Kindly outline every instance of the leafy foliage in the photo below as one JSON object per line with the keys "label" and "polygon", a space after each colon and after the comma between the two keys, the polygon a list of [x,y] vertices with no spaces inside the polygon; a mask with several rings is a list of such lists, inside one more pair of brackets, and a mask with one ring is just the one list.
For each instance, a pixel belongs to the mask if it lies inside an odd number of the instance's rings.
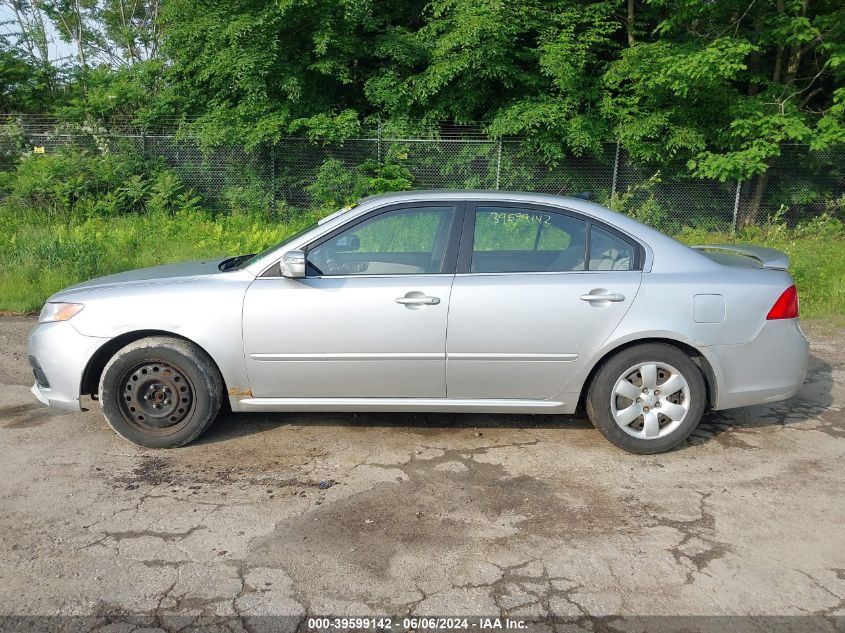
{"label": "leafy foliage", "polygon": [[[415,121],[436,127],[445,123],[482,121],[493,137],[526,136],[535,154],[551,165],[566,157],[596,154],[605,143],[618,141],[626,154],[653,173],[745,182],[750,195],[743,223],[754,223],[769,185],[767,173],[790,143],[806,143],[817,151],[845,141],[845,4],[840,0],[651,0],[644,2],[613,0],[275,0],[5,0],[0,0],[14,16],[0,41],[0,108],[23,112],[46,110],[87,122],[127,114],[149,124],[186,117],[182,132],[198,138],[206,148],[235,143],[251,148],[293,134],[320,143],[339,142],[356,137],[367,124],[379,120],[387,130],[402,131]],[[51,60],[46,34],[49,23],[75,51],[71,59]],[[362,189],[354,182],[343,191]]]}
{"label": "leafy foliage", "polygon": [[31,154],[20,160],[15,171],[0,172],[0,194],[7,209],[39,209],[50,217],[109,217],[145,211],[173,214],[177,209],[190,211],[199,207],[200,198],[184,188],[178,177],[158,164],[145,161],[135,152],[125,146],[121,151],[104,153],[78,148],[66,147],[55,153]]}
{"label": "leafy foliage", "polygon": [[657,172],[640,184],[628,187],[625,191],[614,193],[606,202],[608,207],[632,217],[636,220],[667,232],[674,232],[678,230],[678,226],[669,225],[668,215],[655,198],[654,188],[660,181],[660,173]]}
{"label": "leafy foliage", "polygon": [[845,139],[845,89],[841,89],[845,56],[845,7],[836,0],[779,0],[775,2],[667,0],[631,4],[626,15],[620,2],[563,0],[504,3],[497,0],[432,0],[428,2],[368,3],[289,1],[270,5],[252,0],[230,0],[209,4],[172,0],[167,10],[167,49],[174,62],[170,85],[189,97],[185,106],[202,117],[197,127],[212,144],[234,136],[249,144],[292,132],[332,139],[354,136],[359,121],[376,115],[387,121],[486,121],[493,136],[527,135],[546,159],[597,151],[601,143],[618,139],[635,159],[703,177],[749,180],[764,172],[785,142],[807,142],[820,149]]}
{"label": "leafy foliage", "polygon": [[400,164],[390,159],[381,166],[375,161],[369,160],[350,169],[337,159],[327,159],[318,170],[314,182],[306,188],[317,208],[325,210],[334,210],[366,196],[385,192],[409,190],[412,186],[412,174]]}

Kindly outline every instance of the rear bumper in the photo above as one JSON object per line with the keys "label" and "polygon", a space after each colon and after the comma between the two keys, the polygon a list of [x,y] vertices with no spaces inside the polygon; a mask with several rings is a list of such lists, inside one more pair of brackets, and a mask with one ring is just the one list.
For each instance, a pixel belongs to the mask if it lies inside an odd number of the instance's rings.
{"label": "rear bumper", "polygon": [[800,328],[797,319],[767,321],[753,341],[744,344],[711,346],[706,349],[712,356],[719,374],[717,392],[713,408],[718,410],[771,402],[787,399],[795,393],[804,381],[809,355],[809,343]]}
{"label": "rear bumper", "polygon": [[28,349],[36,376],[36,382],[32,388],[32,392],[39,401],[50,406],[68,410],[80,410],[80,391],[83,372],[93,354],[109,339],[82,335],[68,322],[39,323],[29,334]]}

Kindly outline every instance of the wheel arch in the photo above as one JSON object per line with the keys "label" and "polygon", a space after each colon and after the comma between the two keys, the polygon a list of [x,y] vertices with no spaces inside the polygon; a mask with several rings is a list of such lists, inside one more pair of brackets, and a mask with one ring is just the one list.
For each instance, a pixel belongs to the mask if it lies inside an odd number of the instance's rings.
{"label": "wheel arch", "polygon": [[717,400],[718,381],[713,366],[706,356],[696,347],[686,342],[663,336],[653,336],[644,338],[629,340],[603,351],[601,355],[592,365],[583,383],[578,401],[578,409],[583,411],[586,396],[595,376],[604,364],[617,354],[629,348],[648,343],[660,343],[670,345],[687,354],[703,373],[706,391],[706,406],[711,407]]}
{"label": "wheel arch", "polygon": [[91,356],[83,372],[80,387],[80,395],[88,395],[95,396],[98,392],[101,375],[108,361],[121,349],[127,345],[139,340],[156,336],[164,336],[183,340],[188,342],[205,352],[214,364],[223,381],[225,394],[226,388],[225,378],[216,360],[210,353],[195,341],[183,335],[170,331],[154,329],[145,329],[126,332],[111,339],[103,345]]}

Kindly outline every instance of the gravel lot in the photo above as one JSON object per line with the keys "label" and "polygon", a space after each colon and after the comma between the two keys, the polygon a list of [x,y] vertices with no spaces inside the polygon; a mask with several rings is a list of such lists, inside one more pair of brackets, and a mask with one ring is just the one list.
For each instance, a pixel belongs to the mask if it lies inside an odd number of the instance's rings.
{"label": "gravel lot", "polygon": [[[616,630],[614,621],[589,616],[697,615],[816,616],[785,621],[815,630],[842,630],[845,625],[845,469],[845,332],[808,324],[813,351],[807,382],[792,401],[710,415],[686,446],[669,454],[643,457],[624,454],[605,441],[584,419],[551,416],[477,415],[227,415],[196,444],[167,452],[136,448],[110,432],[98,409],[72,415],[44,408],[28,393],[32,378],[26,362],[25,341],[32,319],[0,317],[0,615],[91,615],[109,630],[132,630],[147,613],[146,627],[173,628],[167,616],[222,616],[230,630],[257,630],[271,622],[302,625],[308,615],[511,615],[559,626],[563,617],[576,630]],[[766,620],[744,618],[745,626],[769,628]],[[0,617],[0,628],[15,628],[21,621]],[[277,621],[252,616],[293,615]]]}

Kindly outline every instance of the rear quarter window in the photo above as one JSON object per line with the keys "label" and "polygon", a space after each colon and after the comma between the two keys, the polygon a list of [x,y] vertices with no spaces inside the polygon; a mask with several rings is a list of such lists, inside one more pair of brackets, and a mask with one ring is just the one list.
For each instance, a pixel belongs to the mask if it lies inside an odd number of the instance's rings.
{"label": "rear quarter window", "polygon": [[589,270],[594,271],[625,271],[634,269],[636,248],[626,240],[596,225],[592,225],[590,233]]}

